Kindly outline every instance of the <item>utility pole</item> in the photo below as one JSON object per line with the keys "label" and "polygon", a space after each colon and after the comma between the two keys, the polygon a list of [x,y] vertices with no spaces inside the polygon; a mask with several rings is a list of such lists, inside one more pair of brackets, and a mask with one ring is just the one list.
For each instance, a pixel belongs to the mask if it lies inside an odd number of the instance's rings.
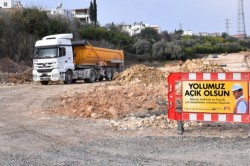
{"label": "utility pole", "polygon": [[229,24],[229,19],[225,19],[226,23],[225,21],[226,27],[226,32],[229,36],[229,26],[230,22]]}
{"label": "utility pole", "polygon": [[248,35],[246,35],[245,25],[244,10],[243,0],[238,0],[238,16],[237,20],[238,24],[237,25],[237,30],[239,36],[240,34],[240,37],[244,38]]}
{"label": "utility pole", "polygon": [[180,22],[179,27],[180,25],[179,30],[182,30],[182,24]]}

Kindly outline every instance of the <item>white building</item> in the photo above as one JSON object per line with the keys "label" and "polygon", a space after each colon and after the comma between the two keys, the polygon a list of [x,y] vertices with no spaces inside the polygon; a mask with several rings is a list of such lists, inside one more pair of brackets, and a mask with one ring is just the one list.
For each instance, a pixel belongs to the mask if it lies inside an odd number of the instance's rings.
{"label": "white building", "polygon": [[58,5],[56,9],[52,9],[46,10],[46,13],[49,15],[59,15],[69,19],[72,19],[73,17],[72,13],[68,10],[64,9],[63,10],[62,3],[58,3]]}
{"label": "white building", "polygon": [[14,6],[14,0],[0,0],[0,8],[13,8]]}
{"label": "white building", "polygon": [[186,30],[183,32],[183,36],[192,36],[193,34],[192,30]]}
{"label": "white building", "polygon": [[89,9],[87,8],[83,9],[75,9],[71,10],[71,12],[73,16],[73,17],[77,18],[83,23],[91,23],[89,12]]}
{"label": "white building", "polygon": [[204,32],[200,32],[193,35],[200,36],[208,36],[217,37],[221,36],[221,33],[217,32],[212,33]]}
{"label": "white building", "polygon": [[144,29],[146,28],[150,28],[155,29],[158,33],[160,30],[160,29],[158,25],[150,26],[147,24],[145,24],[141,22],[139,23],[135,22],[134,24],[130,25],[122,25],[122,30],[129,33],[130,36],[132,36],[139,33]]}
{"label": "white building", "polygon": [[63,8],[62,3],[59,3],[56,9],[52,9],[46,10],[46,13],[49,15],[59,15],[69,19],[73,19],[73,17],[77,18],[81,21],[79,22],[86,23],[91,23],[90,19],[89,10],[88,8],[83,9],[79,9],[67,10]]}
{"label": "white building", "polygon": [[23,7],[21,3],[21,1],[13,0],[0,0],[0,8],[6,8],[6,9],[10,8]]}

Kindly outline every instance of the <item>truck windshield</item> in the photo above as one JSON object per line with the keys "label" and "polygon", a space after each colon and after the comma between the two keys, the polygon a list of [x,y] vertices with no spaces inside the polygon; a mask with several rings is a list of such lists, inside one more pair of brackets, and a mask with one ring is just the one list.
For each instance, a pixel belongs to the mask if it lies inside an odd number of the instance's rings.
{"label": "truck windshield", "polygon": [[34,52],[34,58],[42,59],[45,58],[54,58],[58,57],[58,48],[36,48]]}

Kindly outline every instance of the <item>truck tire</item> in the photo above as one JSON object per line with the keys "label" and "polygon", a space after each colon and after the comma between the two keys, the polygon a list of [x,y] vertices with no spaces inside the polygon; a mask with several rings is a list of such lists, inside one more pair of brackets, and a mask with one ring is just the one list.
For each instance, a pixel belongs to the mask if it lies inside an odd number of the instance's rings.
{"label": "truck tire", "polygon": [[91,69],[89,74],[89,78],[83,80],[86,81],[84,82],[91,83],[95,82],[97,77],[96,72],[94,69]]}
{"label": "truck tire", "polygon": [[108,68],[105,70],[105,78],[107,81],[111,81],[113,77],[113,74],[112,69]]}
{"label": "truck tire", "polygon": [[41,81],[39,82],[43,85],[48,85],[49,81]]}
{"label": "truck tire", "polygon": [[67,70],[65,74],[65,79],[64,84],[71,84],[72,82],[72,78],[73,76],[71,71],[69,70]]}

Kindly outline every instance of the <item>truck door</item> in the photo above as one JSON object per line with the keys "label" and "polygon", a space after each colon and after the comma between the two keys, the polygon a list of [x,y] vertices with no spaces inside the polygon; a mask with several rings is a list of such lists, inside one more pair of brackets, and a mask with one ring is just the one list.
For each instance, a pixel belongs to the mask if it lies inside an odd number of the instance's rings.
{"label": "truck door", "polygon": [[73,48],[69,47],[60,46],[58,49],[59,61],[60,67],[62,70],[63,68],[66,73],[66,70],[70,69],[74,70],[73,56],[72,49]]}
{"label": "truck door", "polygon": [[58,47],[58,58],[59,56],[58,60],[59,64],[59,69],[63,69],[66,67],[64,67],[67,62],[66,54],[66,50],[65,47]]}

